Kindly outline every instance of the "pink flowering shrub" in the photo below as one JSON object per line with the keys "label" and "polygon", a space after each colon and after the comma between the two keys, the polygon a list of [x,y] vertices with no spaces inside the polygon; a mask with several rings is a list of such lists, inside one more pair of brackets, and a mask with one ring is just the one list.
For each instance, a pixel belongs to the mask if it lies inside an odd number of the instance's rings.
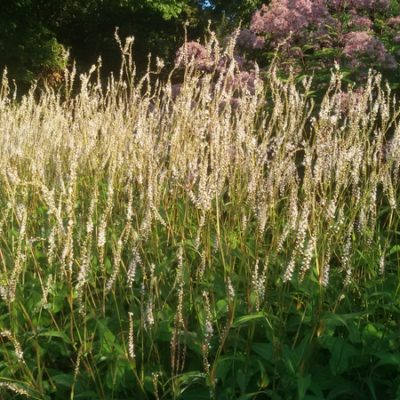
{"label": "pink flowering shrub", "polygon": [[211,50],[197,42],[188,42],[177,53],[177,65],[183,66],[191,60],[200,71],[214,72],[218,75],[225,74],[233,58],[236,63],[235,76],[232,80],[232,87],[244,85],[252,91],[251,77],[254,73],[254,65],[249,60],[256,61],[261,68],[266,68],[273,59],[284,72],[290,70],[300,74],[314,74],[314,81],[321,88],[330,79],[331,69],[335,63],[339,64],[346,80],[356,82],[365,78],[370,67],[383,73],[385,78],[390,80],[393,88],[400,88],[399,62],[400,58],[400,0],[271,0],[253,13],[249,27],[233,33],[236,43],[234,54],[230,56],[217,54],[221,50]]}
{"label": "pink flowering shrub", "polygon": [[397,59],[400,55],[400,16],[398,11],[400,6],[397,1],[385,0],[272,0],[254,13],[249,28],[242,31],[238,37],[238,48],[247,50],[247,55],[255,56],[261,64],[266,59],[277,56],[283,67],[288,66],[298,72],[316,72],[319,77],[325,76],[336,61],[347,73],[350,79],[356,80],[365,75],[368,68],[374,68],[383,72],[388,71],[391,77],[397,76],[393,73],[399,68]]}

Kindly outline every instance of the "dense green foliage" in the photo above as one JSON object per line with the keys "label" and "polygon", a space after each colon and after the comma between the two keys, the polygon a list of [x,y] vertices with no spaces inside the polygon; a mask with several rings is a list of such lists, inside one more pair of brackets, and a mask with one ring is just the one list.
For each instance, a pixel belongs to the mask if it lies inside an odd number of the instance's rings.
{"label": "dense green foliage", "polygon": [[115,26],[119,26],[122,35],[136,35],[137,51],[141,56],[140,67],[144,68],[147,62],[147,53],[151,51],[163,57],[168,56],[174,52],[183,33],[183,22],[193,14],[199,7],[183,0],[167,1],[107,0],[103,1],[85,0],[62,0],[58,1],[48,0],[37,1],[25,0],[1,1],[0,10],[0,68],[8,67],[10,77],[15,78],[20,82],[26,82],[61,70],[65,67],[64,50],[69,49],[72,58],[77,59],[80,69],[93,64],[101,54],[110,63],[109,70],[119,64],[119,51],[114,39]]}
{"label": "dense green foliage", "polygon": [[27,0],[15,1],[1,2],[0,7],[0,68],[8,67],[11,77],[16,78],[20,81],[25,82],[29,82],[44,72],[49,72],[65,68],[66,62],[63,52],[63,48],[57,40],[54,34],[43,21],[42,10],[36,10],[33,6],[31,1]]}

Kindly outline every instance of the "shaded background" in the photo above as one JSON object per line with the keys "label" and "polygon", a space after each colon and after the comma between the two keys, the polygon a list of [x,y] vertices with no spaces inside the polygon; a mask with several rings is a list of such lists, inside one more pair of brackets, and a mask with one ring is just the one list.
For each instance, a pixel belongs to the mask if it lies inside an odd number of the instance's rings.
{"label": "shaded background", "polygon": [[34,79],[41,79],[51,76],[65,67],[64,49],[68,49],[70,56],[69,63],[76,59],[78,71],[85,71],[102,55],[104,73],[119,69],[120,61],[119,50],[114,38],[115,29],[118,25],[121,38],[132,35],[135,37],[134,47],[135,59],[139,74],[145,70],[148,61],[147,54],[151,53],[164,59],[167,65],[172,64],[177,50],[184,40],[184,27],[186,23],[189,39],[204,38],[210,20],[212,29],[221,35],[242,23],[247,23],[254,11],[263,2],[256,0],[127,0],[2,0],[0,4],[0,70],[7,66],[9,78],[16,80],[20,86],[27,86]]}

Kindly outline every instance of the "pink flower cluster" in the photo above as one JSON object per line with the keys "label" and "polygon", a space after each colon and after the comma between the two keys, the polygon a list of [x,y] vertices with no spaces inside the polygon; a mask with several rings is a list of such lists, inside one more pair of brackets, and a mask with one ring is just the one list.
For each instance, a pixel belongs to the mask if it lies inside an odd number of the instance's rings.
{"label": "pink flower cluster", "polygon": [[359,15],[354,9],[350,11],[350,14],[351,18],[349,23],[351,27],[353,27],[367,30],[371,28],[373,24],[373,23],[370,18],[363,16]]}
{"label": "pink flower cluster", "polygon": [[389,18],[387,21],[387,24],[392,27],[399,27],[400,25],[400,16],[396,16],[396,17]]}
{"label": "pink flower cluster", "polygon": [[373,55],[379,63],[390,69],[395,68],[397,64],[395,59],[387,51],[383,43],[366,31],[359,32],[351,32],[345,35],[344,40],[345,45],[343,50],[343,54],[351,59],[352,59],[352,67],[360,66],[359,56],[369,56]]}
{"label": "pink flower cluster", "polygon": [[212,56],[208,54],[207,49],[202,45],[199,42],[191,41],[186,43],[178,50],[177,55],[175,62],[176,65],[181,67],[191,62],[193,62],[196,67],[201,70],[210,71],[214,68],[214,62]]}
{"label": "pink flower cluster", "polygon": [[245,29],[241,30],[237,38],[237,44],[242,47],[244,48],[253,49],[262,49],[265,45],[265,40],[264,38],[257,35],[252,31],[248,29]]}
{"label": "pink flower cluster", "polygon": [[339,106],[339,110],[343,113],[347,113],[353,109],[355,109],[360,103],[364,94],[364,88],[357,88],[357,89],[344,92],[340,92],[333,96],[335,101]]}
{"label": "pink flower cluster", "polygon": [[233,90],[233,91],[238,90],[247,90],[251,93],[255,93],[255,89],[256,75],[254,70],[249,71],[251,72],[245,71],[241,71],[237,73],[233,76],[233,78],[228,79],[227,86],[227,88]]}
{"label": "pink flower cluster", "polygon": [[250,27],[251,31],[258,33],[267,33],[273,38],[282,38],[286,37],[291,33],[297,33],[311,24],[322,24],[328,15],[328,10],[326,6],[325,0],[272,0],[269,6],[265,5],[253,15]]}

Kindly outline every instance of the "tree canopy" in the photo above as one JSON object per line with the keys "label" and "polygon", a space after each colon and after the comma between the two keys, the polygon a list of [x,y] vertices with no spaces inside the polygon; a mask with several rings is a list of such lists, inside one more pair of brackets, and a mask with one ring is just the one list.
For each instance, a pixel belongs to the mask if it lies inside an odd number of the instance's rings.
{"label": "tree canopy", "polygon": [[69,50],[72,59],[76,59],[79,66],[83,69],[95,62],[99,55],[103,56],[106,70],[111,70],[119,64],[118,49],[114,39],[115,27],[119,27],[122,36],[134,35],[135,39],[135,60],[138,64],[138,68],[145,68],[149,52],[164,58],[167,63],[172,61],[176,50],[182,43],[185,24],[191,37],[202,37],[209,19],[216,21],[226,15],[231,21],[237,18],[239,14],[249,12],[255,0],[240,1],[236,0],[232,2],[218,0],[209,3],[199,0],[19,0],[0,2],[0,68],[7,66],[10,77],[20,82],[27,83],[42,76],[64,68],[66,62],[65,50]]}

